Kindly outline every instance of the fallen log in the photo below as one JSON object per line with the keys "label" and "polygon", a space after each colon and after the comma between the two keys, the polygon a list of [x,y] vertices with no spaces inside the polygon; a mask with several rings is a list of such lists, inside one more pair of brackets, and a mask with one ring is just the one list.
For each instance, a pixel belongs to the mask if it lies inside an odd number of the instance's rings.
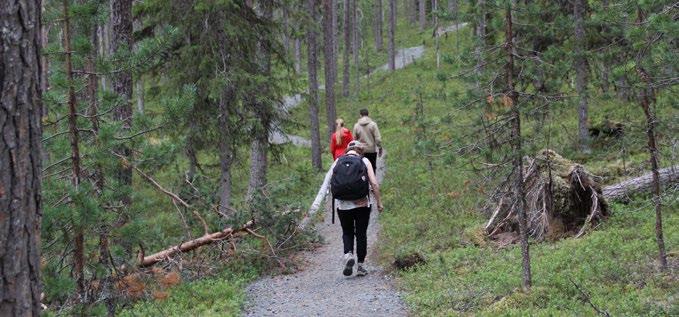
{"label": "fallen log", "polygon": [[[629,200],[630,196],[634,194],[650,191],[653,179],[651,171],[650,172],[639,177],[634,178],[612,185],[602,188],[603,196],[610,201],[622,201]],[[659,170],[659,176],[660,184],[666,186],[674,184],[679,184],[679,165],[670,167]]]}
{"label": "fallen log", "polygon": [[240,234],[240,235],[249,233],[251,228],[254,224],[254,220],[251,220],[242,227],[238,229],[228,228],[222,230],[214,233],[206,234],[201,237],[181,243],[177,245],[145,257],[142,252],[139,257],[139,267],[147,267],[169,258],[175,255],[193,250],[202,246],[210,244],[217,241],[228,239]]}
{"label": "fallen log", "polygon": [[298,227],[298,229],[302,230],[307,226],[310,221],[312,216],[319,210],[321,205],[327,194],[329,187],[330,181],[332,174],[332,169],[329,169],[326,173],[324,180],[318,191],[316,196],[312,204],[302,220],[301,221]]}

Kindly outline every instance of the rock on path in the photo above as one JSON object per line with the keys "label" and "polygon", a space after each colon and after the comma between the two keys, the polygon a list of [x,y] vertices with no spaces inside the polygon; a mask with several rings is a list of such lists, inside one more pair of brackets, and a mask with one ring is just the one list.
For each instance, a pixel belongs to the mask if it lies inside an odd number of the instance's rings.
{"label": "rock on path", "polygon": [[[369,274],[363,277],[352,276],[348,277],[343,276],[341,258],[343,250],[341,239],[341,229],[338,219],[334,225],[330,223],[330,213],[326,212],[326,220],[315,227],[327,243],[315,250],[302,253],[303,270],[291,275],[282,275],[262,278],[249,286],[247,290],[247,299],[244,310],[244,316],[408,316],[407,311],[391,277],[376,264],[373,247],[379,231],[378,213],[373,209],[368,233],[368,258],[366,262]],[[378,160],[378,177],[380,181],[384,173],[384,164]]]}

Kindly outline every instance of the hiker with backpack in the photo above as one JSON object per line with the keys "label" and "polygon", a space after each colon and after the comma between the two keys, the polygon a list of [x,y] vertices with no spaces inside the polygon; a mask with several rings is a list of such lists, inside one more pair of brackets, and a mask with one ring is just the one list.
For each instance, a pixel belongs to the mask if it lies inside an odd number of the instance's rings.
{"label": "hiker with backpack", "polygon": [[369,117],[369,113],[367,109],[362,109],[359,111],[360,117],[354,126],[353,131],[354,138],[365,145],[365,149],[364,156],[370,160],[374,172],[376,172],[376,160],[379,153],[381,157],[382,153],[381,137],[379,129],[376,123]]}
{"label": "hiker with backpack", "polygon": [[335,122],[335,132],[332,133],[330,140],[330,152],[333,156],[333,161],[344,154],[347,148],[349,143],[354,139],[350,130],[344,127],[345,124],[343,119],[339,118]]}
{"label": "hiker with backpack", "polygon": [[[363,156],[364,146],[361,142],[355,140],[349,143],[346,153],[335,161],[331,168],[333,172],[330,183],[333,197],[333,224],[335,207],[341,224],[344,251],[343,264],[343,275],[348,276],[352,275],[354,265],[358,262],[356,276],[363,276],[368,273],[364,265],[367,252],[367,232],[372,204],[376,204],[378,211],[382,213],[383,209],[377,178],[371,162]],[[356,242],[356,252],[357,258],[354,258],[354,238]],[[369,195],[371,190],[374,195]]]}

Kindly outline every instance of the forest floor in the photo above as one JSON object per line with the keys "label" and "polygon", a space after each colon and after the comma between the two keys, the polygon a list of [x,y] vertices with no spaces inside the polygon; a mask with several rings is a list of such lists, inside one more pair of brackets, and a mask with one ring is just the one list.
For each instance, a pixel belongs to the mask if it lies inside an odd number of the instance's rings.
{"label": "forest floor", "polygon": [[[342,253],[341,230],[339,223],[331,224],[329,212],[325,212],[324,222],[316,224],[316,230],[326,243],[317,249],[302,253],[299,257],[301,271],[288,275],[281,275],[262,278],[249,286],[247,290],[247,299],[244,309],[244,316],[323,316],[327,315],[362,316],[407,316],[407,311],[392,278],[378,263],[374,247],[380,230],[379,215],[373,207],[368,234],[368,258],[366,262],[369,275],[361,277],[355,276],[346,277],[342,275]],[[383,180],[385,168],[384,160],[378,159],[378,180]]]}

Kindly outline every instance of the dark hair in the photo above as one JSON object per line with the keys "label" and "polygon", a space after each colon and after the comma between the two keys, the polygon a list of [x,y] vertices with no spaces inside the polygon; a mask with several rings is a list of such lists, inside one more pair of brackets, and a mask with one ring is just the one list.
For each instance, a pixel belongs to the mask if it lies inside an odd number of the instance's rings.
{"label": "dark hair", "polygon": [[359,112],[361,116],[368,116],[369,113],[367,109],[364,108],[359,111]]}

